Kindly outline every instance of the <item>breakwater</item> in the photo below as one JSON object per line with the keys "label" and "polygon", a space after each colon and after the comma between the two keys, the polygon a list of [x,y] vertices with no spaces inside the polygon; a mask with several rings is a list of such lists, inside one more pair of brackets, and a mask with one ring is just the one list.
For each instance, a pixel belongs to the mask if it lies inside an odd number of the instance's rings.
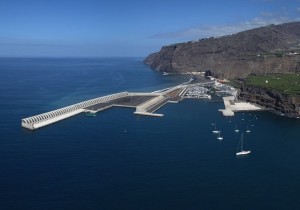
{"label": "breakwater", "polygon": [[82,113],[86,112],[94,114],[100,111],[108,109],[114,106],[136,108],[135,114],[150,116],[164,116],[161,114],[153,113],[168,102],[170,101],[179,100],[181,94],[187,87],[187,85],[180,85],[165,90],[161,92],[145,93],[136,93],[122,92],[93,99],[82,102],[62,108],[30,117],[24,118],[21,121],[21,126],[25,128],[30,130],[34,130],[57,122],[76,115]]}

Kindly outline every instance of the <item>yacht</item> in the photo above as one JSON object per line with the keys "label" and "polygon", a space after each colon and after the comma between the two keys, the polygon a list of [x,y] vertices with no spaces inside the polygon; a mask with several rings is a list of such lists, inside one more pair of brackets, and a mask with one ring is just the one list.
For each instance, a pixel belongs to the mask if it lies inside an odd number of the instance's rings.
{"label": "yacht", "polygon": [[249,154],[252,152],[249,150],[243,150],[243,142],[244,144],[243,138],[243,134],[242,132],[241,136],[237,149],[236,156],[240,156]]}

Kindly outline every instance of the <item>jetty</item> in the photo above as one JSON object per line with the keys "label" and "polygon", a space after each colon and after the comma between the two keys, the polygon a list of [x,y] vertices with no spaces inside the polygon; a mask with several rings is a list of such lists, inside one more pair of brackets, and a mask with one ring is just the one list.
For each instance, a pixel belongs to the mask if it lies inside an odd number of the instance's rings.
{"label": "jetty", "polygon": [[81,113],[90,113],[94,114],[101,111],[114,107],[127,107],[136,109],[134,114],[141,115],[149,116],[162,117],[164,114],[153,113],[156,111],[167,103],[170,102],[177,102],[183,99],[181,97],[186,89],[188,85],[179,85],[177,86],[160,91],[148,93],[138,93],[122,92],[101,97],[85,101],[62,108],[30,117],[21,120],[22,127],[30,130],[34,130],[57,122],[63,120]]}
{"label": "jetty", "polygon": [[220,112],[222,112],[223,116],[234,116],[234,112],[238,112],[253,111],[262,111],[264,110],[260,107],[254,104],[252,104],[248,102],[237,101],[235,100],[235,96],[226,96],[228,97],[223,97],[223,101],[224,103],[225,109],[219,109]]}
{"label": "jetty", "polygon": [[71,117],[82,113],[93,114],[106,110],[113,107],[126,107],[135,109],[134,114],[148,116],[161,117],[164,115],[159,113],[154,113],[163,106],[168,103],[177,103],[185,98],[185,94],[188,92],[189,88],[193,88],[198,85],[199,86],[211,85],[213,82],[203,82],[201,83],[195,83],[191,84],[185,83],[169,88],[148,93],[128,92],[127,91],[100,97],[78,103],[65,107],[48,112],[33,116],[22,119],[21,122],[22,127],[30,130],[34,130],[57,122]]}

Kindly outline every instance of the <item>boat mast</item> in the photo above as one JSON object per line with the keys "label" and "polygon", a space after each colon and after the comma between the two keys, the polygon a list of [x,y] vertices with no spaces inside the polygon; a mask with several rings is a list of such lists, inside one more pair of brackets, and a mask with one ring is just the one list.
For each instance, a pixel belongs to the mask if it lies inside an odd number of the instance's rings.
{"label": "boat mast", "polygon": [[242,132],[241,139],[241,151],[243,151],[243,134]]}

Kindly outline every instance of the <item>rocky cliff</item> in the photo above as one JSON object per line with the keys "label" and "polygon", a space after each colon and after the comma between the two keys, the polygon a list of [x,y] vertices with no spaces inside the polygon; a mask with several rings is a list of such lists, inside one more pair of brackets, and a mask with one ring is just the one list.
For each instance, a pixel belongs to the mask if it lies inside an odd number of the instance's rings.
{"label": "rocky cliff", "polygon": [[161,71],[179,73],[186,72],[211,70],[215,76],[227,78],[240,78],[245,77],[251,73],[282,72],[300,72],[300,22],[293,22],[284,24],[267,26],[217,38],[209,38],[185,43],[181,43],[163,47],[159,52],[151,54],[145,59],[145,63],[154,69]]}
{"label": "rocky cliff", "polygon": [[294,117],[300,117],[300,95],[292,95],[284,94],[283,92],[275,90],[268,88],[258,87],[250,85],[244,82],[241,82],[239,98],[240,99],[260,105],[268,109],[277,113],[284,114],[285,116]]}

